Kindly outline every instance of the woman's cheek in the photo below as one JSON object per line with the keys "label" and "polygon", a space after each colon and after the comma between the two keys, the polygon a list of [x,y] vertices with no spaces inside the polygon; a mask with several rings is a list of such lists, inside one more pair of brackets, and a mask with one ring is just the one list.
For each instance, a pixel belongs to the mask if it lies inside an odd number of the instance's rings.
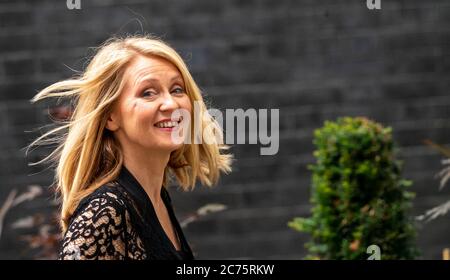
{"label": "woman's cheek", "polygon": [[140,120],[144,120],[149,121],[147,120],[152,120],[155,115],[155,105],[149,102],[142,102],[136,101],[135,106],[135,113]]}
{"label": "woman's cheek", "polygon": [[184,97],[183,104],[181,107],[189,111],[192,111],[192,105],[189,97],[187,95]]}

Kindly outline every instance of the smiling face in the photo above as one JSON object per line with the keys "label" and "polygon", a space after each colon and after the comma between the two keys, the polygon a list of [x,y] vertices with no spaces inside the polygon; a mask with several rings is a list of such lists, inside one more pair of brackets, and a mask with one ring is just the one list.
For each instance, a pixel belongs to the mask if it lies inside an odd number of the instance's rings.
{"label": "smiling face", "polygon": [[191,113],[192,107],[181,73],[173,64],[163,58],[155,57],[137,56],[125,70],[124,77],[126,85],[108,120],[106,128],[112,131],[122,147],[123,148],[128,148],[170,152],[180,148],[183,144],[177,144],[172,141],[171,136],[172,131],[180,128],[186,120],[175,119],[171,118],[172,113],[178,109],[184,109]]}

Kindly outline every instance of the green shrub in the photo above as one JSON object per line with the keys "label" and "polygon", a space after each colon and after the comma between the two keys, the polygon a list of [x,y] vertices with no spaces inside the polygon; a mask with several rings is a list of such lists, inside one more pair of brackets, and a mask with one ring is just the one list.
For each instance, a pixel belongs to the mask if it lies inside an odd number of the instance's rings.
{"label": "green shrub", "polygon": [[290,227],[298,231],[311,233],[312,241],[304,245],[310,253],[307,258],[320,259],[366,259],[370,256],[366,251],[371,244],[379,246],[382,259],[413,259],[418,253],[415,244],[415,230],[414,225],[407,212],[414,194],[406,190],[412,182],[401,179],[401,162],[395,159],[391,128],[384,128],[379,124],[362,117],[355,118],[345,117],[333,122],[325,122],[324,127],[315,131],[314,143],[317,149],[314,153],[317,162],[308,168],[313,171],[311,201],[313,205],[311,218],[296,218],[289,223]]}

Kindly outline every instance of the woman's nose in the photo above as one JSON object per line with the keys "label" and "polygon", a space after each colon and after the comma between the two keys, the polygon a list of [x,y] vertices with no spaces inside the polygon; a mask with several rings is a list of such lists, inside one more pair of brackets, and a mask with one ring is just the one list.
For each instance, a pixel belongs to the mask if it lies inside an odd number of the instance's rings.
{"label": "woman's nose", "polygon": [[169,110],[177,109],[178,107],[178,105],[173,96],[169,93],[165,93],[163,96],[163,100],[160,108],[162,111]]}

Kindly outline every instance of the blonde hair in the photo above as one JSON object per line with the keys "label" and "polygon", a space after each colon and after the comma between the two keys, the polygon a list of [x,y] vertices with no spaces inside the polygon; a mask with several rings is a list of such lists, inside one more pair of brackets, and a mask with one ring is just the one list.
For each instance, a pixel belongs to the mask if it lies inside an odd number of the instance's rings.
{"label": "blonde hair", "polygon": [[[105,129],[107,119],[115,102],[121,94],[125,84],[124,73],[127,66],[136,56],[155,56],[165,59],[175,65],[180,72],[185,83],[186,91],[192,104],[196,101],[202,113],[206,113],[207,109],[200,91],[183,60],[175,50],[159,39],[148,36],[132,36],[130,37],[109,39],[100,47],[84,72],[70,79],[55,83],[43,89],[31,100],[34,102],[49,98],[70,98],[74,104],[73,115],[58,127],[47,132],[31,143],[30,147],[55,142],[59,145],[51,154],[35,164],[50,161],[56,164],[54,184],[62,200],[60,222],[63,232],[67,229],[70,218],[81,200],[101,186],[115,179],[118,175],[123,163],[123,155],[119,145],[109,130]],[[171,177],[175,177],[179,185],[185,190],[193,189],[198,178],[203,185],[210,186],[217,183],[221,171],[227,173],[231,171],[232,155],[221,153],[230,147],[217,142],[212,130],[205,129],[202,144],[185,144],[179,149],[171,153],[169,162],[164,171],[163,185],[167,185]],[[221,133],[221,128],[213,118],[201,118],[202,128],[213,127]],[[195,135],[191,127],[191,139]],[[190,119],[193,120],[193,112]]]}

